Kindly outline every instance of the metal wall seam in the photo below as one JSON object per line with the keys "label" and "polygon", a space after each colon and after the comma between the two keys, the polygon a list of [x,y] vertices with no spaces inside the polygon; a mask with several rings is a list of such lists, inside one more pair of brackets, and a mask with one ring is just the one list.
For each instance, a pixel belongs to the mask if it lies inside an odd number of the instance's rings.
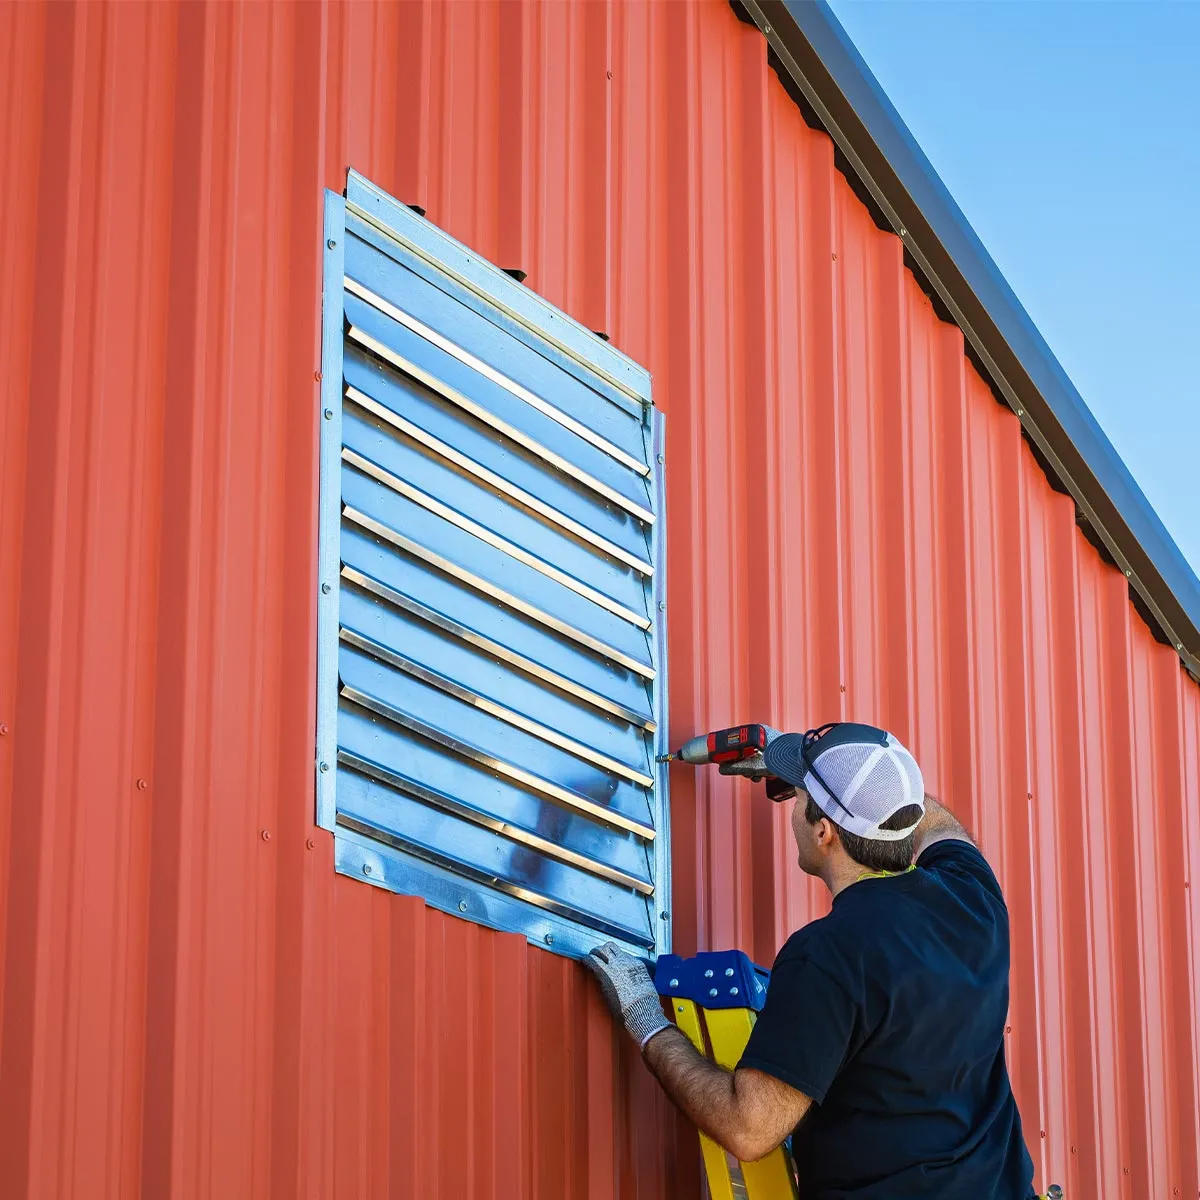
{"label": "metal wall seam", "polygon": [[[882,721],[911,741],[933,790],[966,813],[1001,875],[1014,921],[1010,1060],[1039,1179],[1096,1198],[1200,1192],[1200,689],[1130,607],[1127,581],[1088,544],[983,380],[835,166],[831,141],[807,125],[767,64],[762,36],[717,0],[698,5],[21,5],[0,9],[0,167],[15,181],[0,222],[0,819],[0,1174],[12,1196],[505,1196],[699,1195],[695,1133],[668,1108],[577,964],[334,873],[332,837],[314,824],[315,641],[320,609],[316,527],[323,188],[340,192],[350,163],[486,259],[527,272],[526,285],[649,368],[666,423],[672,738],[751,716],[794,727],[841,716]],[[788,930],[825,910],[824,895],[794,869],[785,814],[724,776],[675,770],[671,924],[678,952],[736,944],[767,960]]]}

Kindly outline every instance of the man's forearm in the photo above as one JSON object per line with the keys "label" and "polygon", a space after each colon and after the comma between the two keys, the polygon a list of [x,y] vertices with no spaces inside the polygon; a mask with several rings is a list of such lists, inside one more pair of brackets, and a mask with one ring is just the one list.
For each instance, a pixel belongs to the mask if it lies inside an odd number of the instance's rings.
{"label": "man's forearm", "polygon": [[925,815],[915,831],[914,840],[914,857],[918,857],[924,849],[938,841],[950,838],[959,838],[974,842],[964,826],[943,806],[933,796],[925,795]]}
{"label": "man's forearm", "polygon": [[715,1064],[701,1055],[683,1033],[676,1028],[669,1028],[654,1036],[643,1049],[646,1064],[675,1104],[701,1129],[731,1153],[738,1154],[741,1136],[733,1073]]}

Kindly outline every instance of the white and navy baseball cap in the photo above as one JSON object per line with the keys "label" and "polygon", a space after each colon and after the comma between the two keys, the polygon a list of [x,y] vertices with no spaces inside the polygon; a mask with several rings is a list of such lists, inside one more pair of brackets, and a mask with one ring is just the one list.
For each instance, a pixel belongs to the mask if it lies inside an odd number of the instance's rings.
{"label": "white and navy baseball cap", "polygon": [[924,816],[924,788],[922,774],[913,756],[891,733],[863,723],[833,723],[802,733],[782,733],[769,742],[763,753],[767,772],[807,792],[826,816],[845,831],[871,840],[898,841],[912,834],[921,817],[903,830],[884,830],[879,827],[895,813],[908,805],[917,805]]}

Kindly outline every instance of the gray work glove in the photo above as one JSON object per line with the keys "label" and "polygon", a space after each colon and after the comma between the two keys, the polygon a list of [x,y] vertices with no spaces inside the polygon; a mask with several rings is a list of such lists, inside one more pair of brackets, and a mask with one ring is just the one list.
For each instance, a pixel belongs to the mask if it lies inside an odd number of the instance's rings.
{"label": "gray work glove", "polygon": [[641,1049],[656,1034],[671,1025],[662,1010],[660,999],[646,965],[639,959],[621,949],[612,941],[590,951],[584,961],[596,976],[607,1005],[615,1019],[620,1020]]}

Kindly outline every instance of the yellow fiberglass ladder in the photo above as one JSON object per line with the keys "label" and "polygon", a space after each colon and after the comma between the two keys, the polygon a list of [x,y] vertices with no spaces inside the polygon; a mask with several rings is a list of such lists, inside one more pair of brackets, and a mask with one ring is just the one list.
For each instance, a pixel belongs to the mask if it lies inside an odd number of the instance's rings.
{"label": "yellow fiberglass ladder", "polygon": [[[742,1056],[757,1014],[764,1003],[769,972],[755,966],[743,952],[732,951],[703,952],[689,959],[670,954],[659,956],[655,972],[657,991],[670,1001],[673,1021],[702,1055],[732,1071]],[[795,1172],[788,1152],[783,1145],[758,1161],[741,1163],[701,1131],[700,1142],[712,1200],[796,1200]]]}
{"label": "yellow fiberglass ladder", "polygon": [[[670,1001],[674,1022],[703,1056],[732,1071],[742,1056],[757,1014],[764,1004],[770,972],[755,965],[743,952],[732,950],[700,953],[690,959],[667,953],[658,957],[654,979],[659,994]],[[788,1141],[759,1161],[741,1163],[701,1131],[700,1142],[712,1200],[797,1200],[797,1181]],[[1055,1183],[1037,1200],[1063,1200],[1063,1190]]]}

